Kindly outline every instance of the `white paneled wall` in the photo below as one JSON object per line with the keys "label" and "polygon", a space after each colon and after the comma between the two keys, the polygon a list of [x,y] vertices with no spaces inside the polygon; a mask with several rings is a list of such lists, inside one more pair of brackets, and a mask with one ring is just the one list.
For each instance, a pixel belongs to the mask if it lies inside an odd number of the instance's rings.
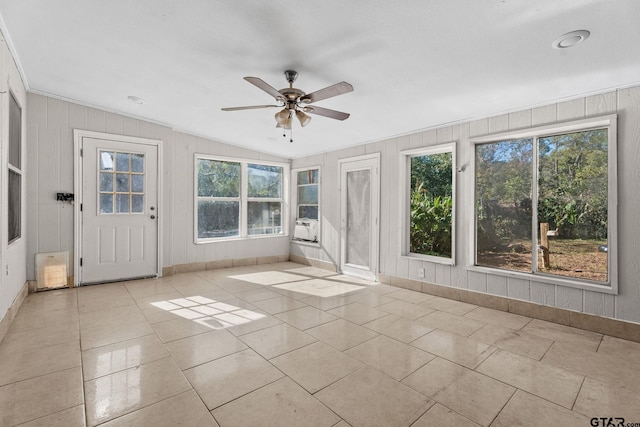
{"label": "white paneled wall", "polygon": [[71,259],[73,255],[73,208],[70,204],[55,201],[56,192],[73,192],[74,186],[73,165],[73,130],[78,129],[163,140],[163,203],[158,212],[163,232],[163,267],[220,260],[285,255],[289,253],[289,237],[261,238],[194,245],[194,218],[193,214],[194,200],[193,178],[194,153],[259,160],[286,162],[284,159],[178,132],[163,126],[36,94],[29,93],[26,102],[31,110],[27,118],[27,163],[29,174],[27,194],[28,206],[27,277],[34,280],[34,253],[69,250]]}
{"label": "white paneled wall", "polygon": [[[337,225],[339,210],[339,195],[336,190],[340,159],[367,153],[381,152],[380,274],[394,276],[454,287],[597,315],[640,323],[640,222],[637,218],[640,211],[640,137],[640,86],[568,101],[425,131],[334,152],[294,160],[291,167],[298,168],[307,165],[322,165],[321,187],[323,226],[321,244],[314,248],[291,242],[291,254],[338,264],[339,233]],[[473,251],[470,238],[473,234],[473,209],[468,206],[473,201],[474,183],[471,168],[457,174],[456,266],[449,266],[400,256],[401,219],[400,215],[402,178],[399,174],[400,151],[454,141],[457,145],[457,166],[470,165],[474,162],[474,148],[469,139],[490,134],[607,114],[618,114],[618,189],[619,193],[618,226],[619,231],[618,296],[546,283],[540,277],[530,280],[486,273],[467,268],[473,263]],[[425,278],[418,278],[419,269],[425,269]]]}

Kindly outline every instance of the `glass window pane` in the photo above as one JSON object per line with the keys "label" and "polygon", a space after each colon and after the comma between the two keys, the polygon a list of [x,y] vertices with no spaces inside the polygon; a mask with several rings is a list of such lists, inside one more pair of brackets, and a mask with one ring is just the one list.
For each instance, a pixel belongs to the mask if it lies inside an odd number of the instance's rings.
{"label": "glass window pane", "polygon": [[282,167],[276,166],[270,166],[254,164],[248,164],[248,197],[255,197],[278,198],[282,198]]}
{"label": "glass window pane", "polygon": [[14,97],[12,92],[9,101],[9,163],[15,167],[21,170],[22,130],[22,114],[21,109]]}
{"label": "glass window pane", "polygon": [[143,173],[144,171],[144,155],[142,154],[132,154],[131,157],[131,170],[132,172],[136,172]]}
{"label": "glass window pane", "polygon": [[202,159],[198,159],[197,165],[198,171],[198,186],[197,193],[199,197],[240,197],[240,165],[239,163]]}
{"label": "glass window pane", "polygon": [[130,174],[118,173],[116,175],[116,191],[119,192],[127,192],[127,194],[130,190],[129,185],[129,180]]}
{"label": "glass window pane", "polygon": [[607,237],[608,233],[608,133],[607,128],[589,131],[538,138],[538,243],[541,247],[538,270],[552,274],[606,282],[608,269]]}
{"label": "glass window pane", "polygon": [[279,202],[248,202],[248,235],[274,234],[282,234],[282,204]]}
{"label": "glass window pane", "polygon": [[114,169],[114,153],[112,152],[101,151],[100,154],[100,169],[102,170],[106,170],[113,171]]}
{"label": "glass window pane", "polygon": [[116,170],[122,172],[128,172],[130,169],[130,154],[128,153],[116,153]]}
{"label": "glass window pane", "polygon": [[318,206],[299,206],[298,218],[318,219]]}
{"label": "glass window pane", "polygon": [[452,221],[453,203],[452,194],[453,172],[452,165],[453,157],[451,152],[446,152],[412,157],[410,166],[411,192],[410,197],[409,228],[409,252],[417,254],[430,255],[451,258],[452,254]]}
{"label": "glass window pane", "polygon": [[239,218],[240,206],[239,202],[233,201],[204,201],[202,200],[198,202],[198,238],[211,238],[239,236]]}
{"label": "glass window pane", "polygon": [[134,192],[143,192],[144,190],[144,175],[131,175],[131,191]]}
{"label": "glass window pane", "polygon": [[371,211],[370,200],[370,170],[360,170],[347,172],[347,225],[346,262],[358,266],[369,267],[370,264],[369,257]]}
{"label": "glass window pane", "polygon": [[113,192],[113,174],[111,173],[106,173],[102,172],[101,174],[100,172],[100,191],[105,192]]}
{"label": "glass window pane", "polygon": [[533,147],[531,139],[521,139],[478,145],[476,147],[476,246],[476,263],[479,265],[526,272],[532,272],[532,165]]}
{"label": "glass window pane", "polygon": [[136,213],[140,213],[144,212],[144,195],[135,195],[135,194],[131,196],[131,204],[132,202],[131,212]]}
{"label": "glass window pane", "polygon": [[302,186],[298,187],[298,204],[318,204],[318,185],[309,185],[307,186]]}
{"label": "glass window pane", "polygon": [[117,194],[116,197],[116,213],[128,213],[130,212],[129,205],[129,201],[130,197],[129,194]]}
{"label": "glass window pane", "polygon": [[12,170],[9,170],[8,179],[8,241],[9,243],[21,237],[21,175]]}
{"label": "glass window pane", "polygon": [[111,214],[114,212],[113,205],[114,198],[112,194],[100,194],[100,213],[103,214]]}
{"label": "glass window pane", "polygon": [[315,184],[319,183],[318,182],[318,169],[307,170],[298,172],[297,177],[297,185]]}
{"label": "glass window pane", "polygon": [[309,171],[302,171],[297,173],[297,184],[300,185],[310,184],[310,176]]}

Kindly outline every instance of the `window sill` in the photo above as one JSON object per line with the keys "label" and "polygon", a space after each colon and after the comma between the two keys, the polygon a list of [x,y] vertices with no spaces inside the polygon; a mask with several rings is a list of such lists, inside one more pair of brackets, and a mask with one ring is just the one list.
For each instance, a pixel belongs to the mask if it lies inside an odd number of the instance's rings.
{"label": "window sill", "polygon": [[228,237],[207,239],[203,239],[195,240],[193,244],[200,245],[202,244],[217,243],[235,241],[246,241],[260,239],[288,238],[290,236],[283,234],[279,234],[275,235],[271,234],[269,235],[262,235],[240,236]]}
{"label": "window sill", "polygon": [[547,284],[562,286],[603,293],[617,295],[617,290],[610,284],[598,284],[595,282],[591,282],[561,278],[556,276],[541,274],[535,274],[522,272],[503,270],[494,268],[472,265],[474,266],[467,266],[467,271],[471,271],[499,276],[508,277]]}
{"label": "window sill", "polygon": [[400,257],[409,260],[422,261],[431,262],[436,264],[440,264],[454,266],[456,261],[452,258],[439,257],[435,256],[415,254],[405,254]]}
{"label": "window sill", "polygon": [[321,247],[320,242],[316,242],[304,240],[291,239],[290,242],[291,243],[297,244],[303,246],[314,247],[319,248]]}

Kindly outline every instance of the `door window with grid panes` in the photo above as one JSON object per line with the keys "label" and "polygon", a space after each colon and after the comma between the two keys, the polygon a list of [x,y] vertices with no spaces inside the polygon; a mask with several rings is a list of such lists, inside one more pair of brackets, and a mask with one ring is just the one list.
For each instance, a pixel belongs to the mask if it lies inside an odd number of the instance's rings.
{"label": "door window with grid panes", "polygon": [[145,163],[144,154],[114,151],[99,151],[100,174],[98,182],[99,189],[99,214],[129,214],[144,213],[144,199]]}

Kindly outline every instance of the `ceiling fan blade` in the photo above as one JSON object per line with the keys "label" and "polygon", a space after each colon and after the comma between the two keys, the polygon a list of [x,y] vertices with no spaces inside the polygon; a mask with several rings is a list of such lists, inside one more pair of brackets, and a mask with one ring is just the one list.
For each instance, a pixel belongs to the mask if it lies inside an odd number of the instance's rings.
{"label": "ceiling fan blade", "polygon": [[233,107],[229,107],[221,108],[222,111],[234,111],[243,110],[258,109],[274,107],[283,107],[279,105],[257,105],[255,106],[251,106]]}
{"label": "ceiling fan blade", "polygon": [[332,97],[351,92],[353,91],[353,86],[345,81],[338,83],[333,85],[305,95],[300,98],[300,101],[306,103],[311,103],[315,102]]}
{"label": "ceiling fan blade", "polygon": [[284,99],[281,93],[270,85],[261,79],[256,77],[244,77],[245,80],[262,90],[269,94],[277,100]]}
{"label": "ceiling fan blade", "polygon": [[323,108],[315,106],[306,106],[303,110],[308,113],[322,116],[342,121],[350,117],[350,114],[330,109]]}

